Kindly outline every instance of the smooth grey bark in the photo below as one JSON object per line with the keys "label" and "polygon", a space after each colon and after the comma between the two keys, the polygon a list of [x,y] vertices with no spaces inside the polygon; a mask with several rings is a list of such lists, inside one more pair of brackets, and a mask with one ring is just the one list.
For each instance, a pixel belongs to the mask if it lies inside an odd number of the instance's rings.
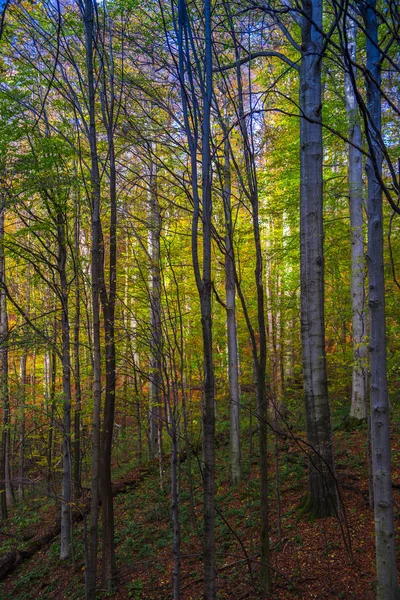
{"label": "smooth grey bark", "polygon": [[[356,95],[353,86],[353,80],[355,76],[355,69],[349,62],[348,69],[353,69],[353,73],[345,72],[345,87],[346,109],[349,124],[348,135],[349,139],[348,152],[348,179],[351,237],[351,296],[352,320],[353,354],[352,390],[350,416],[359,420],[364,420],[367,416],[367,351],[366,334],[365,277],[364,240],[363,227],[363,197],[362,154],[359,149],[362,145],[361,128]],[[347,28],[347,48],[351,62],[356,60],[356,48],[357,26],[353,21],[349,20]]]}
{"label": "smooth grey bark", "polygon": [[367,257],[368,271],[370,332],[369,339],[370,369],[370,397],[374,501],[377,587],[376,600],[397,600],[400,596],[396,560],[391,471],[390,423],[386,365],[385,281],[384,272],[382,191],[380,180],[382,172],[382,150],[380,145],[381,123],[381,99],[380,94],[381,74],[381,54],[379,48],[376,8],[376,0],[366,0],[360,4],[366,34],[366,77],[368,120],[367,136],[369,149],[369,156],[366,166],[368,185],[367,215],[368,221],[368,244]]}
{"label": "smooth grey bark", "polygon": [[301,171],[300,196],[300,256],[301,278],[301,317],[302,351],[307,437],[312,449],[309,456],[309,492],[306,499],[308,509],[317,517],[323,517],[335,514],[338,504],[338,498],[336,485],[326,367],[324,305],[324,259],[323,236],[323,178],[322,174],[323,154],[321,119],[322,97],[321,88],[322,36],[313,25],[314,22],[322,31],[322,0],[303,1],[304,16],[301,23],[302,45],[302,55],[300,69],[300,105],[302,118],[300,120],[300,149]]}
{"label": "smooth grey bark", "polygon": [[225,275],[226,304],[227,322],[228,360],[229,393],[230,439],[231,480],[233,484],[239,483],[241,479],[240,421],[240,396],[238,370],[238,356],[236,310],[236,291],[234,257],[232,239],[231,189],[230,149],[226,131],[225,130],[224,167],[223,195],[224,205],[226,234]]}

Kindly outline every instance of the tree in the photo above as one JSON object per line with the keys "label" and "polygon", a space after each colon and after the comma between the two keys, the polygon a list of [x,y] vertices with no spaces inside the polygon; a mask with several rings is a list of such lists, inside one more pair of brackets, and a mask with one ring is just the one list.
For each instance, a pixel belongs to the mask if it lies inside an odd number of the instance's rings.
{"label": "tree", "polygon": [[322,167],[323,155],[321,113],[322,103],[321,80],[321,67],[323,48],[322,25],[322,0],[303,1],[302,5],[304,13],[301,19],[302,51],[300,70],[300,158],[301,164],[300,201],[301,322],[305,403],[307,430],[307,439],[311,446],[309,458],[309,496],[305,501],[313,514],[317,517],[325,517],[337,512],[338,502],[334,463],[326,366],[324,306],[324,259],[323,236],[323,184]]}
{"label": "tree", "polygon": [[[194,45],[191,25],[185,0],[178,0],[178,48],[179,68],[178,73],[181,89],[181,98],[186,134],[190,150],[191,168],[191,189],[193,200],[192,235],[192,258],[196,283],[200,301],[203,347],[204,371],[203,443],[204,529],[204,599],[214,600],[216,596],[215,567],[215,415],[214,409],[215,391],[212,333],[212,311],[211,298],[212,290],[211,267],[212,205],[211,147],[210,143],[211,129],[211,105],[213,89],[212,72],[211,1],[205,0],[204,8],[204,53],[200,64],[198,50]],[[197,67],[196,75],[200,83],[201,113],[193,87],[193,69],[188,48],[193,53]],[[198,252],[198,230],[200,215],[200,201],[202,201],[202,275],[200,271]],[[198,185],[197,154],[201,151],[201,194]],[[188,105],[188,94],[191,100],[191,107],[193,122],[191,126]],[[187,77],[189,82],[189,93],[185,83]],[[198,139],[201,134],[201,147]]]}
{"label": "tree", "polygon": [[356,70],[353,64],[356,60],[357,40],[357,27],[354,21],[349,20],[346,31],[349,59],[348,69],[352,71],[352,76],[345,71],[345,86],[346,108],[349,123],[348,170],[348,178],[351,236],[351,292],[352,314],[353,352],[352,396],[351,401],[350,417],[361,420],[367,417],[367,378],[366,357],[367,353],[366,338],[365,282],[364,236],[363,231],[363,201],[362,154],[361,150],[362,144],[361,128],[356,95],[353,88],[353,81],[356,76]]}
{"label": "tree", "polygon": [[1,195],[0,216],[0,345],[0,386],[3,416],[1,446],[0,481],[0,493],[1,515],[3,520],[8,519],[7,496],[7,488],[10,484],[9,470],[10,416],[10,409],[8,379],[8,324],[7,301],[5,289],[6,279],[4,244],[4,235],[6,204],[5,200],[6,198],[4,190]]}
{"label": "tree", "polygon": [[378,25],[375,0],[366,0],[360,4],[366,38],[366,79],[368,118],[368,142],[370,155],[367,162],[368,196],[367,208],[368,222],[368,247],[367,254],[368,274],[370,331],[369,342],[370,366],[370,392],[372,447],[372,464],[373,472],[377,584],[377,600],[397,599],[400,595],[397,572],[394,529],[391,472],[390,430],[386,367],[386,331],[383,244],[382,190],[380,180],[382,173],[381,122],[381,69],[382,59],[378,37]]}

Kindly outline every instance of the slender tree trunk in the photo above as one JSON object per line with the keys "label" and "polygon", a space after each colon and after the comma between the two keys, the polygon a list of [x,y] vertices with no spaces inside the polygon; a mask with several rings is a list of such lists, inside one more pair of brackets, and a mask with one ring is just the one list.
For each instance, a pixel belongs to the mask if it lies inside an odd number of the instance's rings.
{"label": "slender tree trunk", "polygon": [[228,138],[226,137],[224,147],[224,170],[223,195],[225,216],[226,232],[225,278],[227,317],[228,363],[230,402],[229,406],[230,422],[230,443],[231,477],[233,485],[239,483],[241,478],[240,430],[240,398],[239,389],[238,366],[237,330],[236,321],[236,293],[234,259],[232,243],[231,193],[230,151]]}
{"label": "slender tree trunk", "polygon": [[48,358],[50,372],[49,383],[50,390],[49,399],[49,423],[48,446],[48,453],[47,457],[48,467],[47,485],[49,494],[51,493],[53,480],[53,453],[55,426],[54,418],[55,410],[56,377],[57,375],[57,357],[55,349],[56,337],[56,320],[54,326],[53,348],[51,354]]}
{"label": "slender tree trunk", "polygon": [[103,288],[100,293],[103,308],[106,364],[106,382],[102,439],[101,483],[102,503],[102,526],[103,530],[102,543],[102,585],[107,589],[111,589],[115,582],[117,573],[115,553],[114,524],[114,515],[111,466],[113,434],[115,413],[116,377],[115,319],[115,310],[117,271],[117,198],[115,152],[114,144],[113,95],[113,88],[111,88],[111,112],[107,126],[107,135],[109,158],[109,189],[110,211],[109,246],[109,292],[107,293],[103,275]]}
{"label": "slender tree trunk", "polygon": [[275,347],[274,338],[275,340],[275,328],[273,308],[272,271],[272,259],[270,251],[271,242],[270,237],[272,235],[273,229],[271,221],[269,224],[269,235],[267,241],[266,264],[266,283],[265,287],[266,293],[267,330],[269,369],[269,388],[272,402],[275,408],[276,407],[277,399],[277,371]]}
{"label": "slender tree trunk", "polygon": [[[212,291],[211,270],[211,237],[212,215],[212,194],[210,138],[211,134],[212,65],[211,0],[205,0],[204,8],[205,22],[205,86],[203,92],[202,155],[203,243],[203,270],[202,279],[199,291],[200,297],[203,343],[204,369],[204,402],[203,421],[204,471],[203,475],[204,489],[204,600],[215,600],[216,596],[215,516],[215,387],[212,334],[212,308],[211,295]],[[196,236],[192,243],[198,243]]]}
{"label": "slender tree trunk", "polygon": [[180,544],[179,500],[179,458],[178,437],[176,417],[177,403],[174,399],[174,408],[171,415],[171,438],[172,442],[171,465],[171,491],[172,509],[173,531],[174,535],[173,542],[173,557],[174,561],[173,576],[173,594],[174,600],[180,600],[180,581],[181,567]]}
{"label": "slender tree trunk", "polygon": [[160,420],[159,416],[161,403],[160,399],[161,381],[161,292],[160,265],[160,246],[161,224],[160,210],[157,192],[157,176],[154,161],[150,158],[149,189],[149,219],[150,223],[149,234],[150,278],[150,376],[149,388],[150,392],[149,421],[149,449],[151,458],[155,458],[159,453],[159,436]]}
{"label": "slender tree trunk", "polygon": [[256,377],[256,392],[257,414],[259,422],[260,484],[260,566],[261,594],[262,598],[269,595],[272,587],[270,565],[269,531],[268,466],[268,449],[267,445],[268,423],[268,406],[266,381],[267,340],[264,307],[264,297],[262,251],[259,231],[258,194],[254,196],[252,204],[253,220],[253,230],[256,252],[256,263],[255,276],[257,292],[257,315],[259,335],[259,354],[255,365]]}
{"label": "slender tree trunk", "polygon": [[20,415],[19,438],[19,463],[18,468],[19,472],[18,481],[18,498],[19,502],[22,502],[24,497],[24,468],[25,446],[25,415],[26,393],[27,356],[27,352],[25,350],[20,359]]}
{"label": "slender tree trunk", "polygon": [[301,169],[300,203],[301,321],[305,402],[307,433],[307,438],[312,447],[309,459],[309,493],[307,497],[307,508],[317,517],[323,517],[335,514],[338,504],[335,474],[327,380],[325,346],[324,299],[323,201],[322,163],[323,159],[321,116],[322,101],[321,86],[322,36],[311,23],[315,23],[322,29],[322,0],[313,0],[302,4],[307,13],[302,19],[302,47],[303,51],[300,69],[300,103],[302,118],[300,122],[300,147]]}
{"label": "slender tree trunk", "polygon": [[96,590],[98,537],[99,494],[100,472],[100,425],[101,403],[101,347],[100,324],[100,300],[99,295],[102,282],[103,260],[103,240],[100,216],[100,178],[97,148],[97,138],[95,114],[95,89],[93,65],[94,21],[94,11],[92,0],[85,0],[82,18],[85,31],[85,48],[88,90],[89,122],[89,141],[91,156],[91,231],[92,235],[91,258],[93,341],[93,396],[94,400],[92,426],[92,463],[91,496],[89,555],[86,578],[86,600],[95,600]]}
{"label": "slender tree trunk", "polygon": [[[351,235],[351,292],[352,314],[353,355],[352,391],[350,416],[359,420],[365,420],[367,416],[367,369],[366,360],[367,354],[366,333],[365,280],[364,241],[363,230],[363,203],[362,190],[363,186],[362,171],[362,152],[357,149],[362,147],[361,129],[356,96],[353,86],[353,80],[356,75],[354,67],[349,63],[348,68],[353,70],[352,76],[346,71],[345,76],[346,109],[349,122],[348,171],[349,199]],[[347,30],[348,50],[351,61],[356,61],[356,47],[357,27],[354,22],[350,20]]]}
{"label": "slender tree trunk", "polygon": [[397,600],[400,596],[396,563],[391,470],[390,424],[386,366],[385,282],[384,275],[382,193],[379,178],[382,174],[382,152],[379,139],[381,131],[381,100],[380,96],[381,72],[381,55],[379,49],[376,0],[366,0],[362,7],[362,13],[366,34],[367,74],[366,72],[367,100],[370,121],[367,133],[370,157],[366,166],[368,182],[368,202],[367,206],[368,224],[368,250],[367,254],[369,293],[370,334],[369,339],[370,365],[370,393],[371,415],[372,454],[376,551],[377,600]]}
{"label": "slender tree trunk", "polygon": [[63,560],[69,558],[71,553],[72,528],[71,517],[72,485],[71,460],[71,371],[70,348],[70,332],[68,298],[68,286],[66,270],[66,253],[67,249],[66,245],[64,216],[61,214],[57,214],[58,234],[58,268],[60,280],[60,293],[62,316],[62,369],[63,391],[63,454],[61,506],[61,538],[60,559]]}
{"label": "slender tree trunk", "polygon": [[4,243],[5,211],[5,199],[1,196],[0,217],[0,389],[3,414],[1,446],[0,481],[0,493],[1,515],[3,520],[8,518],[7,500],[6,495],[8,464],[8,455],[10,416],[9,389],[8,384],[8,319],[6,298],[6,294],[3,286],[6,282]]}
{"label": "slender tree trunk", "polygon": [[[216,596],[215,512],[215,387],[212,332],[212,306],[211,297],[212,291],[211,268],[212,199],[211,150],[210,145],[211,129],[212,59],[211,1],[204,0],[204,28],[205,50],[204,65],[205,73],[202,79],[201,151],[202,185],[202,275],[200,269],[198,251],[198,229],[200,214],[200,196],[198,186],[197,157],[199,150],[199,133],[196,122],[192,127],[189,119],[188,98],[185,86],[185,73],[191,81],[193,76],[191,59],[187,52],[188,46],[193,44],[185,0],[178,0],[178,26],[179,72],[181,84],[181,97],[185,128],[190,150],[191,162],[191,184],[193,199],[192,234],[192,257],[195,276],[200,301],[203,347],[204,390],[203,403],[203,477],[204,499],[203,517],[204,525],[204,600],[215,600]],[[196,100],[192,94],[191,98],[194,106]]]}
{"label": "slender tree trunk", "polygon": [[80,498],[81,494],[81,441],[80,437],[81,419],[81,405],[82,401],[81,380],[80,369],[81,371],[80,358],[80,317],[81,313],[80,304],[81,300],[80,293],[80,268],[79,264],[80,258],[79,246],[80,228],[80,210],[79,199],[77,199],[77,213],[75,218],[74,231],[75,261],[75,307],[74,330],[74,372],[75,394],[74,431],[74,495],[76,500]]}
{"label": "slender tree trunk", "polygon": [[136,364],[136,353],[132,352],[133,366],[134,387],[135,393],[135,412],[137,432],[137,443],[138,459],[138,463],[141,464],[142,462],[142,441],[141,418],[141,387],[138,383],[138,376]]}

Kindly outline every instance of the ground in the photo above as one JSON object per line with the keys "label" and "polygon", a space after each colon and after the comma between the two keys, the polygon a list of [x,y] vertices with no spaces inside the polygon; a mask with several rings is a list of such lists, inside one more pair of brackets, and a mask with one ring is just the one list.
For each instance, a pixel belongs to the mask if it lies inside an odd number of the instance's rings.
{"label": "ground", "polygon": [[[281,508],[281,537],[279,537],[273,447],[270,473],[271,537],[271,562],[274,584],[273,598],[277,600],[338,598],[374,600],[374,533],[373,512],[369,509],[364,430],[335,431],[335,450],[340,491],[345,510],[341,522],[335,518],[313,521],[298,508],[306,487],[305,460],[297,444],[289,440],[280,442],[279,460]],[[157,465],[143,469],[127,464],[115,468],[115,480],[128,482],[123,491],[115,496],[116,534],[119,581],[115,593],[98,592],[100,597],[141,600],[166,600],[172,597],[172,528],[168,482],[169,462],[165,457],[164,491],[160,489]],[[217,481],[217,510],[218,598],[233,600],[258,597],[258,482],[256,457],[243,457],[245,476],[241,484],[235,487],[229,486],[229,468],[226,449],[218,449]],[[74,555],[72,561],[62,562],[58,561],[59,537],[32,558],[26,560],[0,584],[0,599],[5,600],[61,599],[76,600],[84,598],[83,522],[74,527]],[[191,523],[186,466],[185,462],[182,466],[181,488],[182,574],[181,588],[183,600],[198,600],[202,598],[201,523],[201,487],[193,468],[196,523]],[[24,510],[16,506],[7,525],[3,526],[0,541],[2,555],[12,547],[23,548],[26,543],[22,538],[40,534],[53,524],[58,515],[54,501],[32,496],[29,506],[25,501]],[[396,431],[392,437],[396,529],[399,530],[400,486],[398,435]]]}

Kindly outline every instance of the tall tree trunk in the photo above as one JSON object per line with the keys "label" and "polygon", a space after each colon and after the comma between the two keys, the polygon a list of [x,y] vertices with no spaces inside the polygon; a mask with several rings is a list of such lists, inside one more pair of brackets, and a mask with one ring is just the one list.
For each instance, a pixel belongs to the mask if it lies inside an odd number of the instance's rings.
{"label": "tall tree trunk", "polygon": [[[197,121],[192,126],[189,118],[188,91],[185,86],[185,73],[191,81],[193,76],[191,58],[187,53],[189,46],[193,51],[193,39],[185,0],[178,0],[178,30],[179,74],[181,85],[181,97],[185,129],[190,150],[191,166],[191,184],[193,200],[192,233],[192,256],[195,278],[200,300],[203,347],[204,371],[203,438],[203,477],[204,499],[203,517],[204,525],[204,600],[215,600],[216,594],[215,516],[215,386],[212,333],[212,283],[211,278],[212,186],[210,138],[211,134],[212,65],[211,0],[205,0],[204,7],[204,79],[202,73],[197,73],[202,82],[201,86],[202,102],[201,127],[202,205],[202,274],[200,270],[198,251],[198,230],[200,214],[200,197],[198,185],[197,159],[199,150],[199,133]],[[194,107],[197,102],[191,89],[191,99]]]}
{"label": "tall tree trunk", "polygon": [[[362,160],[362,154],[360,150],[362,144],[361,129],[356,96],[353,86],[353,81],[356,75],[356,70],[348,61],[348,69],[353,69],[352,76],[349,72],[345,72],[345,84],[346,110],[349,122],[348,175],[350,219],[351,235],[351,293],[352,315],[353,352],[352,394],[350,416],[359,420],[364,420],[367,416],[367,369],[366,360],[367,354],[366,333],[365,278],[364,239],[363,233]],[[357,27],[354,22],[350,21],[347,28],[347,34],[349,59],[356,62],[356,47]]]}
{"label": "tall tree trunk", "polygon": [[[25,440],[26,418],[25,414],[26,402],[26,388],[27,368],[28,350],[25,348],[23,354],[20,358],[20,415],[19,438],[19,463],[18,468],[19,472],[18,483],[18,500],[22,503],[24,496],[24,484],[25,450]],[[26,314],[29,315],[30,311],[30,269],[28,265],[27,270],[26,295]],[[47,365],[45,365],[45,394],[48,394],[49,373],[46,370]],[[46,412],[48,408],[48,397],[46,397]]]}
{"label": "tall tree trunk", "polygon": [[[257,177],[257,166],[253,148],[252,132],[248,131],[245,109],[242,79],[239,60],[240,54],[236,39],[233,32],[237,65],[236,76],[238,91],[238,108],[240,123],[240,128],[243,139],[243,151],[245,162],[247,189],[244,190],[251,206],[252,228],[256,258],[256,263],[254,273],[257,303],[257,315],[258,345],[255,332],[248,317],[246,318],[252,346],[253,363],[256,393],[256,410],[259,426],[259,473],[260,495],[260,575],[261,597],[266,597],[271,593],[272,585],[270,566],[269,530],[268,469],[268,445],[267,441],[268,427],[268,405],[266,384],[267,338],[266,332],[265,303],[263,277],[263,255],[260,232],[258,182]],[[243,309],[247,311],[242,292],[240,295]],[[248,94],[251,107],[251,82],[249,82]],[[230,26],[233,33],[232,20]],[[237,273],[235,278],[238,285]]]}
{"label": "tall tree trunk", "polygon": [[104,256],[101,264],[102,270],[100,296],[102,304],[104,319],[105,352],[106,364],[106,380],[102,439],[101,470],[102,516],[102,586],[109,590],[113,587],[117,575],[114,532],[114,515],[111,466],[116,394],[116,358],[115,335],[115,307],[117,284],[117,205],[116,162],[114,141],[115,119],[117,118],[115,113],[114,64],[111,23],[108,14],[107,19],[106,32],[102,41],[103,50],[108,52],[108,71],[102,73],[102,82],[103,92],[101,97],[102,103],[103,120],[107,135],[109,170],[109,202],[110,210],[109,233],[109,269],[108,292],[104,274]]}
{"label": "tall tree trunk", "polygon": [[55,348],[56,340],[56,319],[54,322],[53,345],[51,355],[48,355],[49,381],[49,423],[48,446],[47,462],[48,466],[47,483],[48,493],[50,494],[52,490],[53,476],[53,453],[55,426],[55,422],[54,418],[55,410],[56,380],[57,372],[57,356]]}
{"label": "tall tree trunk", "polygon": [[20,358],[20,412],[19,441],[18,488],[18,498],[19,502],[22,502],[24,497],[24,468],[25,446],[25,416],[26,394],[27,357],[27,352],[24,350],[23,354]]}
{"label": "tall tree trunk", "polygon": [[239,483],[241,478],[240,430],[240,402],[238,368],[238,358],[236,312],[236,292],[234,258],[232,241],[233,237],[231,209],[231,178],[229,141],[225,130],[224,159],[224,170],[223,195],[225,216],[226,238],[225,271],[225,281],[227,316],[228,360],[229,387],[230,397],[229,409],[230,421],[230,443],[231,477],[233,485]]}
{"label": "tall tree trunk", "polygon": [[300,69],[300,104],[302,117],[300,123],[300,147],[301,169],[300,202],[301,296],[301,321],[307,438],[312,447],[309,458],[309,493],[307,497],[307,506],[316,517],[323,517],[335,514],[338,504],[338,500],[334,468],[334,462],[326,367],[324,307],[324,259],[323,236],[323,188],[322,167],[323,155],[321,117],[322,100],[321,87],[322,35],[311,23],[315,23],[322,30],[322,0],[304,0],[303,7],[307,14],[302,19],[302,57]]}
{"label": "tall tree trunk", "polygon": [[70,348],[70,332],[68,298],[68,286],[66,270],[66,263],[67,249],[65,235],[65,218],[60,212],[57,216],[58,234],[58,268],[60,280],[60,295],[62,316],[61,320],[62,328],[62,370],[63,392],[63,452],[62,473],[61,514],[61,539],[60,558],[61,560],[69,558],[71,553],[72,528],[71,515],[72,485],[71,460],[71,371]]}
{"label": "tall tree trunk", "polygon": [[259,336],[259,351],[257,360],[255,361],[257,414],[259,422],[260,486],[260,564],[261,594],[262,598],[269,595],[272,587],[270,565],[269,531],[268,468],[268,449],[267,445],[268,423],[268,405],[266,385],[266,374],[267,344],[264,305],[263,265],[261,244],[259,228],[258,197],[257,187],[255,187],[252,205],[253,231],[256,253],[256,261],[255,276],[257,292],[257,316]]}
{"label": "tall tree trunk", "polygon": [[[204,471],[203,475],[204,489],[204,600],[215,600],[216,596],[215,516],[215,387],[212,334],[212,307],[211,296],[212,290],[211,269],[212,186],[210,139],[211,135],[212,66],[211,0],[205,0],[204,7],[205,29],[205,85],[203,91],[202,153],[202,190],[203,212],[202,216],[203,242],[203,270],[201,284],[199,288],[202,326],[204,366],[204,402],[203,421]],[[197,235],[191,242],[197,244]]]}
{"label": "tall tree trunk", "polygon": [[[167,409],[170,413],[171,426],[168,431],[171,437],[172,446],[171,461],[171,495],[173,530],[173,558],[174,562],[173,573],[173,596],[174,600],[180,600],[181,563],[181,549],[179,511],[179,442],[179,434],[177,424],[178,398],[178,393],[177,382],[173,382],[173,407],[171,407],[171,403],[169,399]],[[170,399],[170,392],[167,397]]]}
{"label": "tall tree trunk", "polygon": [[382,151],[380,146],[381,122],[381,101],[380,94],[381,74],[381,54],[379,48],[376,8],[376,0],[366,0],[361,6],[366,35],[367,70],[366,74],[367,100],[369,114],[368,141],[370,157],[367,162],[368,194],[367,214],[368,218],[368,250],[367,254],[369,293],[370,334],[369,339],[370,365],[370,393],[371,415],[372,453],[376,550],[377,600],[396,600],[400,597],[396,561],[391,472],[390,424],[386,366],[385,280],[384,275],[382,192],[379,179],[382,174]]}
{"label": "tall tree trunk", "polygon": [[77,199],[76,213],[74,227],[75,273],[75,307],[74,330],[74,372],[75,394],[74,431],[74,471],[73,475],[74,483],[74,492],[75,500],[79,499],[81,495],[81,441],[80,437],[81,419],[81,407],[82,401],[80,351],[80,317],[81,313],[80,304],[81,300],[80,295],[80,268],[79,264],[80,258],[79,246],[80,230],[80,210],[79,199]]}
{"label": "tall tree trunk", "polygon": [[91,155],[91,230],[92,237],[91,252],[92,305],[93,333],[93,400],[92,439],[92,468],[91,491],[90,534],[87,571],[86,578],[86,600],[95,600],[96,592],[98,533],[100,466],[100,425],[101,403],[101,347],[100,324],[100,289],[102,285],[103,261],[103,239],[100,212],[100,179],[95,112],[95,88],[93,64],[94,24],[94,9],[92,0],[85,0],[82,17],[85,31],[85,53],[87,74],[89,118],[89,132],[88,136]]}
{"label": "tall tree trunk", "polygon": [[137,441],[138,463],[141,464],[142,462],[142,435],[141,412],[141,386],[138,381],[138,372],[136,361],[140,362],[137,357],[137,353],[132,351],[133,379],[134,377],[135,403],[135,413],[137,433]]}
{"label": "tall tree trunk", "polygon": [[159,451],[158,443],[160,422],[161,363],[161,290],[160,267],[160,246],[161,224],[160,209],[157,192],[157,176],[154,161],[150,157],[149,190],[149,247],[150,269],[150,364],[149,389],[150,393],[149,420],[149,449],[151,458],[155,458]]}
{"label": "tall tree trunk", "polygon": [[7,500],[6,495],[7,477],[7,473],[9,469],[8,461],[9,451],[8,453],[9,439],[10,415],[9,393],[8,378],[8,319],[6,298],[6,294],[3,287],[6,282],[4,243],[5,213],[5,200],[2,195],[0,209],[0,390],[3,415],[2,429],[1,448],[0,477],[0,493],[1,515],[3,520],[8,518]]}
{"label": "tall tree trunk", "polygon": [[116,280],[116,228],[117,204],[115,158],[113,140],[112,125],[108,135],[110,167],[110,205],[109,262],[109,289],[108,298],[105,289],[101,292],[104,320],[106,367],[106,383],[102,440],[101,482],[102,502],[102,525],[103,529],[102,548],[102,578],[103,586],[110,590],[115,580],[117,572],[115,554],[114,525],[114,516],[111,467],[115,406],[116,382],[115,318]]}

